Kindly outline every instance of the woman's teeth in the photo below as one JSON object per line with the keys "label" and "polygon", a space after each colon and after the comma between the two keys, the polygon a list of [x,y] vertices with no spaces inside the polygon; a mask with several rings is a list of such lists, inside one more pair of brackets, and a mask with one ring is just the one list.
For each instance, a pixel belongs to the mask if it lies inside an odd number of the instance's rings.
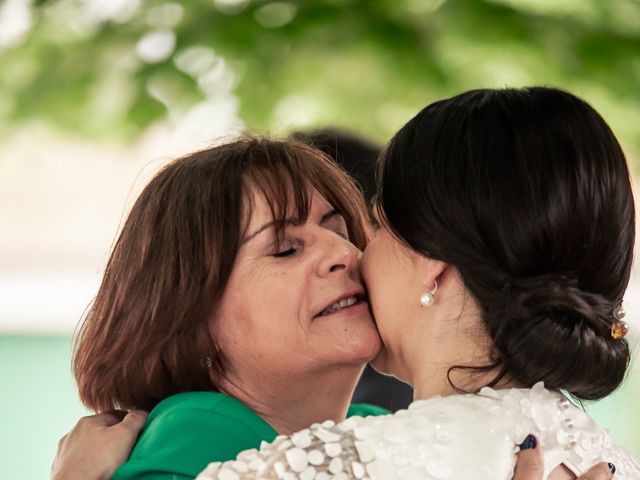
{"label": "woman's teeth", "polygon": [[356,296],[352,296],[343,299],[335,303],[321,313],[320,315],[327,315],[339,310],[355,304],[359,301]]}

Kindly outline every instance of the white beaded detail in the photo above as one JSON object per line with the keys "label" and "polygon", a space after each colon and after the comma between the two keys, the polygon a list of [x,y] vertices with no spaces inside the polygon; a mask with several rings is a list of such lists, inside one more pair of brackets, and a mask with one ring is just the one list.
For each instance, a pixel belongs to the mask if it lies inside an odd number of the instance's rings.
{"label": "white beaded detail", "polygon": [[329,421],[314,425],[289,437],[279,435],[272,444],[263,443],[259,451],[254,449],[242,452],[235,461],[210,464],[196,480],[276,480],[386,480],[511,479],[518,445],[530,432],[537,436],[545,456],[545,479],[554,467],[563,464],[578,476],[600,460],[616,464],[616,480],[640,479],[640,465],[628,452],[613,443],[607,431],[598,427],[589,416],[560,394],[548,390],[540,383],[529,389],[496,390],[485,388],[475,395],[454,395],[417,401],[393,415],[374,417],[352,417],[337,425]]}

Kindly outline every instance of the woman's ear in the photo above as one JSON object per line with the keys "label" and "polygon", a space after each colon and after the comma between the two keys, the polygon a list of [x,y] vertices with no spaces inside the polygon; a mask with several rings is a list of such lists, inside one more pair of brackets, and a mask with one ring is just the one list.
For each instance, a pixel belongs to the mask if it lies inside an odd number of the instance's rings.
{"label": "woman's ear", "polygon": [[422,283],[426,290],[432,291],[442,285],[442,282],[446,276],[445,274],[450,267],[449,264],[441,261],[425,258],[423,268]]}
{"label": "woman's ear", "polygon": [[443,262],[425,258],[420,267],[422,280],[423,290],[420,300],[422,307],[426,307],[432,305],[439,286],[439,281],[441,284],[443,275],[447,270],[448,264]]}

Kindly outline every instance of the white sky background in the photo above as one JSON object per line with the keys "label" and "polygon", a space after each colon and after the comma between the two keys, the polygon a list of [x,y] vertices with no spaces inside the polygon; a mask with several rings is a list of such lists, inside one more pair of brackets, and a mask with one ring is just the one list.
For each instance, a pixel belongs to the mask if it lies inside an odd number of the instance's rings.
{"label": "white sky background", "polygon": [[[86,307],[96,293],[108,255],[121,223],[140,191],[158,169],[172,158],[230,137],[241,130],[242,126],[236,115],[236,100],[230,97],[219,101],[214,105],[199,105],[176,126],[155,125],[133,146],[93,144],[86,141],[62,137],[41,126],[25,127],[0,147],[0,333],[41,333],[72,332]],[[202,130],[202,115],[209,118],[206,131]]]}
{"label": "white sky background", "polygon": [[[153,126],[133,145],[99,144],[54,133],[50,127],[37,123],[23,127],[0,146],[0,333],[36,333],[71,332],[96,293],[109,252],[125,214],[142,188],[156,171],[170,159],[237,134],[244,128],[237,115],[238,103],[233,93],[234,75],[222,58],[215,57],[209,49],[201,47],[176,54],[177,66],[197,79],[205,99],[185,112],[175,108],[170,93],[161,85],[148,85],[148,92],[167,107],[167,121]],[[152,31],[136,44],[135,53],[143,62],[155,63],[171,56],[175,49],[175,35],[171,29],[182,16],[183,7],[179,3],[168,2],[149,11],[147,20]],[[91,28],[105,22],[126,23],[140,7],[142,0],[81,0],[56,12],[78,27]],[[35,22],[32,0],[7,0],[0,3],[0,49],[19,46]],[[215,0],[214,4],[232,8],[245,0]],[[108,116],[114,102],[97,103],[101,113]],[[103,98],[117,98],[117,93]]]}

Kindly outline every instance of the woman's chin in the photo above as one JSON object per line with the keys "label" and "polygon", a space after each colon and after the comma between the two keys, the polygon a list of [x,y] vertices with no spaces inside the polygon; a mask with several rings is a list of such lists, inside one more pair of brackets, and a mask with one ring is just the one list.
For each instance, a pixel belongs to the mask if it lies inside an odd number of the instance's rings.
{"label": "woman's chin", "polygon": [[364,332],[360,332],[360,334],[349,337],[349,341],[342,343],[339,348],[340,353],[338,355],[346,357],[348,361],[354,365],[358,364],[365,365],[377,357],[382,347],[382,343],[376,329],[371,329]]}
{"label": "woman's chin", "polygon": [[373,322],[366,327],[365,332],[361,333],[359,340],[353,346],[353,350],[362,353],[362,359],[366,362],[370,362],[378,356],[384,347],[378,331]]}
{"label": "woman's chin", "polygon": [[374,335],[371,336],[370,340],[362,350],[364,357],[365,363],[370,363],[376,358],[377,358],[381,350],[384,348],[381,340],[377,333],[377,329]]}

